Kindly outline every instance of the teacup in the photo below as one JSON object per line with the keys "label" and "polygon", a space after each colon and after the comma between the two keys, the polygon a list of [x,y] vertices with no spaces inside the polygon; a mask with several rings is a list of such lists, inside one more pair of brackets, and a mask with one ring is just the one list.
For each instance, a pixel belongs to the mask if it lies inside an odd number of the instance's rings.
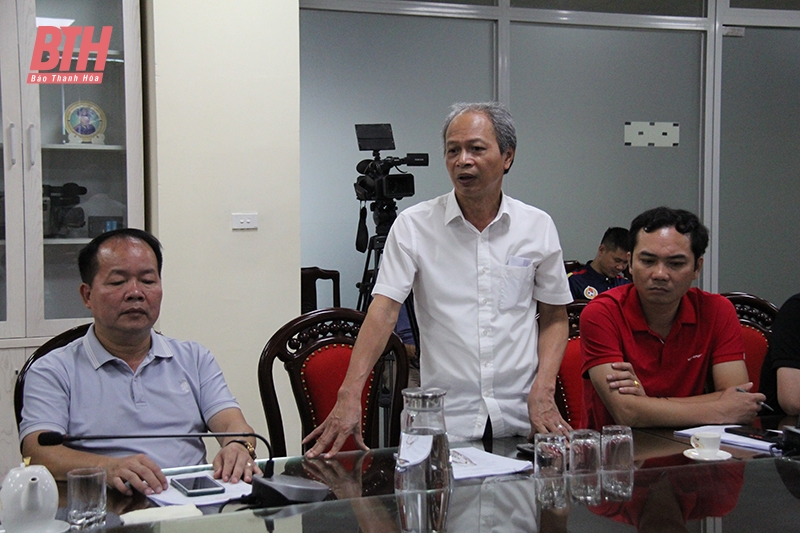
{"label": "teacup", "polygon": [[690,442],[695,449],[698,455],[702,457],[715,457],[718,453],[720,449],[720,434],[716,432],[697,432],[691,436]]}

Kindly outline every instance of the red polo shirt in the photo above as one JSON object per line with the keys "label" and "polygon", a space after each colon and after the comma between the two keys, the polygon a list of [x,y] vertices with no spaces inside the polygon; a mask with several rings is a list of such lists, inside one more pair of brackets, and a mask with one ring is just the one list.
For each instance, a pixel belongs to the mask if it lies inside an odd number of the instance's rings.
{"label": "red polo shirt", "polygon": [[[649,397],[685,397],[703,394],[711,366],[720,363],[744,359],[744,347],[741,335],[741,328],[734,307],[725,297],[692,288],[682,298],[676,318],[666,339],[662,338],[647,326],[635,286],[630,284],[601,294],[587,305],[580,318],[581,348],[583,358],[582,373],[587,379],[589,369],[600,364],[625,361],[630,362]],[[583,427],[599,429],[604,425],[614,424],[614,420],[588,379],[584,381],[584,398]]]}

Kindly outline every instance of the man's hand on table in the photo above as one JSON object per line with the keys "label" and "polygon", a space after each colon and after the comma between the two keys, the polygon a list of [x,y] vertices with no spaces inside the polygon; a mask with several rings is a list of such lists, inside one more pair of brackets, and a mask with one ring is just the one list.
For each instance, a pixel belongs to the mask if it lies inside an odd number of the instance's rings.
{"label": "man's hand on table", "polygon": [[132,496],[134,490],[146,495],[157,494],[168,488],[167,479],[157,464],[143,454],[122,457],[107,457],[103,466],[106,470],[108,485],[115,488],[125,495]]}
{"label": "man's hand on table", "polygon": [[535,381],[528,397],[528,409],[531,426],[531,432],[528,437],[528,441],[533,441],[536,433],[552,433],[561,434],[568,437],[569,433],[572,429],[568,422],[562,418],[554,399],[554,395],[551,391],[536,386]]}
{"label": "man's hand on table", "polygon": [[236,442],[231,442],[221,448],[213,461],[213,477],[221,480],[225,482],[236,483],[241,480],[250,483],[254,474],[259,475],[262,473],[260,469],[250,455],[249,451],[243,445]]}
{"label": "man's hand on table", "polygon": [[761,403],[766,399],[765,395],[758,393],[751,393],[752,386],[752,382],[748,382],[735,387],[729,387],[724,390],[717,401],[718,409],[722,423],[750,424],[756,417],[761,408]]}
{"label": "man's hand on table", "polygon": [[349,401],[340,394],[333,409],[325,421],[316,428],[303,439],[302,445],[315,439],[317,443],[304,455],[310,460],[329,450],[322,456],[326,459],[335,456],[344,444],[349,436],[353,435],[355,443],[359,449],[366,451],[370,449],[364,443],[361,431],[361,412],[360,395],[353,401]]}

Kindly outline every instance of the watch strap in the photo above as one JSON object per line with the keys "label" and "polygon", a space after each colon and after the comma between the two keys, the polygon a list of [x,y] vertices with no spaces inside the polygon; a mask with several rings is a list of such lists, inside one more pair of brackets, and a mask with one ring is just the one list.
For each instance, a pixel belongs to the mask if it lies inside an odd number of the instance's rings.
{"label": "watch strap", "polygon": [[225,445],[226,446],[232,443],[236,443],[241,445],[245,447],[253,460],[257,458],[255,447],[249,442],[244,440],[235,439],[227,442]]}

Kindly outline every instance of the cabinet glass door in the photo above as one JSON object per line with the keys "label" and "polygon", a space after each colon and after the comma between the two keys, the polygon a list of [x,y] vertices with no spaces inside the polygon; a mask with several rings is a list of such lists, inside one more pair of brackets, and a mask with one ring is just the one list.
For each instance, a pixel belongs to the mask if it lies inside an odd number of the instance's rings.
{"label": "cabinet glass door", "polygon": [[[5,153],[6,149],[12,150],[10,138],[14,133],[13,126],[7,130],[3,121],[2,97],[3,95],[2,87],[3,75],[2,68],[0,68],[0,120],[3,124],[3,141],[0,145],[3,149],[0,153],[0,322],[7,322],[8,314],[7,289],[7,273],[6,262],[7,258],[6,247],[5,192],[6,192],[5,181],[5,170],[6,162]],[[6,140],[6,132],[8,132],[9,140]],[[2,58],[0,58],[0,64],[2,64]]]}
{"label": "cabinet glass door", "polygon": [[0,140],[0,337],[24,337],[25,330],[24,261],[23,222],[23,169],[21,132],[22,128],[19,84],[20,80],[17,42],[16,7],[14,0],[0,0],[0,87],[0,122],[2,129]]}
{"label": "cabinet glass door", "polygon": [[[66,34],[54,34],[53,40],[62,39],[58,49],[58,68],[69,63],[69,69],[61,72],[63,83],[29,84],[36,109],[30,112],[38,115],[38,155],[38,160],[31,163],[33,171],[26,178],[26,198],[32,213],[35,203],[42,214],[35,222],[28,216],[26,250],[28,265],[28,334],[54,334],[76,323],[85,322],[91,315],[83,304],[78,291],[80,279],[77,263],[78,253],[92,238],[106,231],[128,226],[129,202],[128,119],[126,96],[126,79],[128,75],[125,53],[126,36],[123,26],[124,13],[131,2],[101,0],[36,0],[36,26],[70,27],[77,35],[71,45]],[[90,53],[82,67],[80,59],[84,39],[102,51]],[[54,64],[51,52],[45,51],[40,60]],[[100,83],[85,83],[86,77],[102,79]],[[109,44],[105,62],[102,56],[107,38]],[[36,30],[28,30],[29,37],[35,37]],[[141,228],[141,220],[134,220],[134,224]],[[141,143],[140,132],[135,142]]]}

